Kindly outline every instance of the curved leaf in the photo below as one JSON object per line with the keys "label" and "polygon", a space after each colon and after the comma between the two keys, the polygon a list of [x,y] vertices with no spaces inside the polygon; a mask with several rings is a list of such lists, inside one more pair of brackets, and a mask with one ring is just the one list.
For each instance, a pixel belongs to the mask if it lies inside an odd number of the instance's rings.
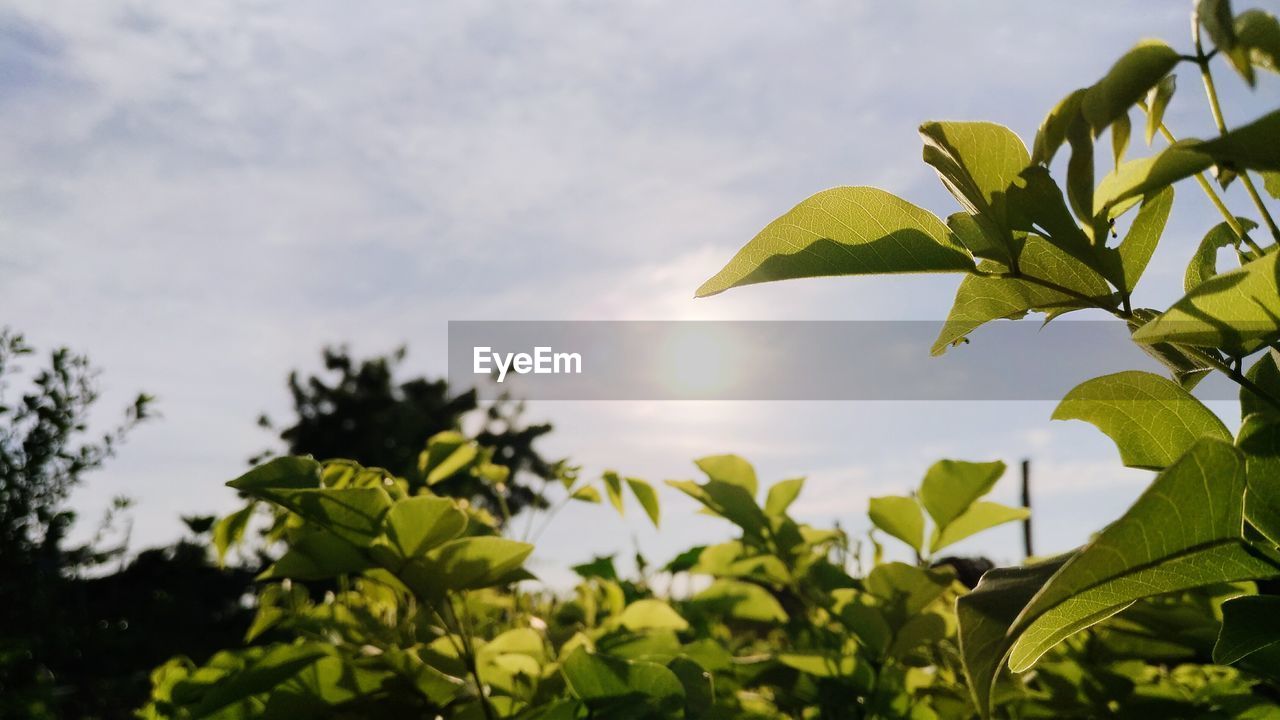
{"label": "curved leaf", "polygon": [[1004,462],[973,462],[950,460],[942,460],[933,464],[927,471],[920,488],[919,496],[920,502],[938,527],[943,528],[967,511],[976,500],[989,492],[1006,470]]}
{"label": "curved leaf", "polygon": [[656,529],[659,525],[660,519],[660,505],[656,491],[649,483],[639,478],[629,477],[625,479],[632,493],[640,504]]}
{"label": "curved leaf", "polygon": [[924,210],[879,189],[867,187],[840,187],[815,194],[770,224],[736,254],[725,267],[697,290],[697,297],[713,295],[738,286],[793,278],[846,275],[925,272],[964,272],[973,267],[972,260],[937,217]]}
{"label": "curved leaf", "polygon": [[1123,272],[1122,290],[1132,292],[1140,279],[1164,231],[1174,200],[1174,187],[1168,187],[1158,192],[1145,197],[1137,215],[1117,249]]}
{"label": "curved leaf", "polygon": [[1179,54],[1165,43],[1157,40],[1144,40],[1126,53],[1111,67],[1106,75],[1086,91],[1081,103],[1081,112],[1097,136],[1107,127],[1139,101],[1169,73],[1180,60]]}
{"label": "curved leaf", "polygon": [[1139,371],[1127,371],[1091,379],[1071,390],[1054,411],[1052,418],[1056,420],[1082,420],[1094,425],[1115,442],[1126,466],[1157,469],[1167,467],[1180,457],[1198,440],[1205,437],[1229,442],[1232,436],[1220,419],[1201,402],[1177,384],[1161,376]]}
{"label": "curved leaf", "polygon": [[977,533],[1005,523],[1022,520],[1029,516],[1029,512],[1026,508],[1006,506],[998,503],[982,501],[974,503],[963,513],[939,531],[935,532],[929,551],[933,553]]}
{"label": "curved leaf", "polygon": [[1280,596],[1250,595],[1227,600],[1222,606],[1222,624],[1220,633],[1213,650],[1214,663],[1226,665],[1233,664],[1257,652],[1280,644]]}
{"label": "curved leaf", "polygon": [[923,549],[924,519],[919,504],[914,498],[898,496],[873,497],[869,501],[869,515],[872,522],[879,528],[890,535],[906,543],[918,553]]}
{"label": "curved leaf", "polygon": [[[1187,266],[1184,277],[1184,292],[1190,292],[1205,281],[1217,275],[1217,256],[1219,249],[1227,247],[1239,247],[1241,241],[1229,224],[1224,221],[1213,227],[1201,241]],[[1241,217],[1236,220],[1247,231],[1257,228],[1257,224],[1251,220]]]}

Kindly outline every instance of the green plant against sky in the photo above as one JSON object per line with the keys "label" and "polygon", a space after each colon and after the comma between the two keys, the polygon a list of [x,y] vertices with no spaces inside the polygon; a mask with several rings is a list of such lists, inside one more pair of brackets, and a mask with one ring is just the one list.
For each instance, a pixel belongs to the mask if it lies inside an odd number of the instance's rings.
{"label": "green plant against sky", "polygon": [[[1064,397],[1053,417],[1091,422],[1115,442],[1125,465],[1156,471],[1150,485],[1126,512],[1074,552],[989,571],[972,590],[932,558],[957,539],[1024,516],[1024,511],[983,500],[1005,469],[1000,463],[943,461],[928,470],[915,494],[873,499],[871,522],[918,553],[917,564],[869,562],[843,531],[803,525],[787,513],[804,481],[786,479],[763,490],[750,463],[729,454],[696,461],[706,480],[669,483],[737,530],[734,540],[685,551],[658,571],[639,561],[639,576],[622,580],[608,557],[577,567],[583,580],[568,598],[540,589],[523,566],[534,547],[488,510],[433,492],[433,486],[463,474],[502,493],[507,474],[484,446],[454,432],[434,437],[406,477],[348,462],[280,457],[230,483],[252,503],[217,526],[220,552],[244,537],[257,506],[269,508],[267,534],[284,552],[263,574],[249,646],[221,652],[201,666],[179,657],[154,671],[153,698],[140,714],[150,718],[250,717],[655,718],[1280,717],[1280,596],[1271,592],[1280,573],[1280,258],[1280,233],[1265,196],[1280,197],[1280,110],[1231,128],[1220,105],[1213,72],[1227,66],[1252,85],[1258,73],[1280,71],[1280,22],[1260,9],[1235,15],[1226,1],[1197,3],[1188,51],[1147,40],[1123,55],[1098,82],[1069,94],[1048,114],[1030,150],[1011,130],[987,122],[936,122],[923,124],[924,156],[962,207],[945,219],[878,189],[846,186],[814,195],[768,226],[698,291],[705,296],[750,283],[815,276],[929,272],[962,274],[954,307],[932,350],[939,355],[987,322],[1042,312],[1048,320],[1084,308],[1106,311],[1130,327],[1134,341],[1167,366],[1168,376],[1130,371],[1089,380]],[[1219,210],[1187,266],[1185,296],[1163,312],[1136,305],[1138,283],[1162,235],[1174,198],[1175,183],[1195,182]],[[1162,118],[1176,95],[1170,72],[1185,62],[1197,69],[1218,137],[1176,141]],[[565,465],[556,470],[565,501],[637,503],[656,525],[662,516],[651,484],[611,472],[591,483]],[[1235,434],[1190,392],[1210,372],[1239,384],[1243,424]],[[1167,143],[1149,157],[1126,160],[1136,116],[1145,141]],[[1236,182],[1251,204],[1237,216],[1218,191]],[[1218,250],[1230,248],[1238,268],[1218,268]],[[686,573],[703,579],[687,592],[672,592]],[[1064,187],[1049,169],[1055,157],[1065,158]],[[1099,182],[1097,165],[1113,166]]]}

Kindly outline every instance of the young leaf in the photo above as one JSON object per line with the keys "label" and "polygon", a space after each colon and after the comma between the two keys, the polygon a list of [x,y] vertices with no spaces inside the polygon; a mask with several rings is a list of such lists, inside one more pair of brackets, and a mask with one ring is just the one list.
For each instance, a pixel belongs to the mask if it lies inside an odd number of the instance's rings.
{"label": "young leaf", "polygon": [[358,549],[328,530],[310,530],[302,533],[293,538],[285,554],[258,576],[258,580],[282,579],[287,578],[297,580],[318,580],[357,573],[373,566],[368,557]]}
{"label": "young leaf", "polygon": [[935,169],[946,187],[973,217],[985,236],[993,240],[988,246],[989,254],[979,255],[1009,265],[1016,254],[1006,204],[1006,190],[1031,161],[1021,138],[1006,127],[988,122],[930,122],[921,126],[920,133],[924,141],[923,159]]}
{"label": "young leaf", "polygon": [[626,607],[619,619],[622,626],[633,631],[660,629],[680,631],[687,629],[689,625],[669,604],[661,600],[653,599],[642,599],[634,602]]}
{"label": "young leaf", "polygon": [[763,511],[756,504],[750,493],[740,485],[717,480],[713,480],[700,485],[692,481],[667,480],[667,484],[683,492],[703,504],[709,511],[726,519],[742,528],[747,535],[756,538],[762,538],[769,523]]}
{"label": "young leaf", "polygon": [[769,488],[764,508],[766,514],[772,517],[782,516],[798,496],[805,482],[805,478],[794,478],[777,482]]}
{"label": "young leaf", "polygon": [[1145,269],[1164,231],[1170,212],[1174,197],[1174,187],[1168,187],[1158,192],[1145,197],[1137,215],[1117,249],[1123,272],[1122,290],[1132,292]]}
{"label": "young leaf", "polygon": [[1145,134],[1146,145],[1150,146],[1156,134],[1163,123],[1163,117],[1170,101],[1176,92],[1176,75],[1170,74],[1163,78],[1149,92],[1146,100],[1147,110],[1147,118]]}
{"label": "young leaf", "polygon": [[462,590],[488,587],[499,583],[520,567],[534,548],[529,544],[492,536],[476,536],[452,540],[411,561],[402,574],[407,585],[423,597],[434,597],[444,590]]}
{"label": "young leaf", "polygon": [[742,457],[730,454],[708,456],[695,460],[695,464],[709,479],[739,486],[745,489],[750,496],[754,498],[758,490],[758,480],[753,466]]}
{"label": "young leaf", "polygon": [[212,536],[219,564],[223,564],[228,550],[241,542],[250,520],[256,507],[255,503],[251,502],[241,509],[220,519],[213,527]]}
{"label": "young leaf", "polygon": [[954,575],[944,570],[931,570],[898,562],[879,564],[869,573],[865,581],[866,591],[886,602],[883,606],[886,621],[896,632],[912,617],[920,613],[926,607],[941,596],[954,581]]}
{"label": "young leaf", "polygon": [[897,496],[871,498],[869,502],[869,515],[872,522],[878,527],[890,535],[906,543],[918,553],[922,550],[923,543],[924,521],[920,506],[914,498]]}
{"label": "young leaf", "polygon": [[286,508],[306,520],[330,531],[344,540],[358,547],[368,547],[382,533],[382,519],[392,504],[389,495],[381,486],[360,488],[286,489],[258,490],[268,499]]}
{"label": "young leaf", "polygon": [[1127,371],[1091,379],[1072,389],[1053,412],[1054,420],[1082,420],[1094,425],[1115,442],[1125,466],[1158,469],[1167,467],[1180,457],[1200,438],[1212,438],[1229,442],[1232,436],[1220,419],[1197,399],[1177,384],[1161,376],[1139,371]]}
{"label": "young leaf", "polygon": [[1088,303],[1075,296],[1016,278],[970,275],[962,279],[949,315],[931,349],[932,355],[940,355],[982,324],[999,319],[1017,319],[1032,311],[1054,310],[1058,314],[1068,310],[1114,304],[1113,292],[1104,279],[1059,248],[1038,235],[1028,235],[1019,259],[1022,272],[1026,275],[1048,280],[1092,300]]}
{"label": "young leaf", "polygon": [[725,267],[697,290],[697,297],[713,295],[738,286],[793,278],[848,275],[927,272],[964,272],[973,267],[972,259],[937,217],[924,210],[879,189],[866,187],[840,187],[815,194],[770,224],[736,254]]}
{"label": "young leaf", "polygon": [[1271,251],[1260,259],[1250,262],[1243,267],[1205,280],[1158,317],[1144,325],[1133,334],[1133,340],[1142,343],[1169,342],[1221,349],[1235,356],[1243,356],[1280,339],[1280,288],[1277,281],[1277,262],[1280,254]]}
{"label": "young leaf", "polygon": [[[1201,241],[1187,266],[1184,277],[1184,292],[1190,292],[1205,281],[1217,275],[1217,255],[1220,248],[1231,247],[1239,248],[1241,240],[1229,224],[1224,221],[1213,227]],[[1256,228],[1257,224],[1248,218],[1238,217],[1237,221],[1247,232]]]}
{"label": "young leaf", "polygon": [[598,489],[593,486],[588,485],[584,485],[571,494],[571,499],[583,502],[594,503],[600,503],[602,499]]}
{"label": "young leaf", "polygon": [[1115,63],[1104,77],[1087,90],[1081,102],[1081,110],[1095,136],[1099,134],[1146,95],[1148,91],[1170,72],[1179,61],[1179,54],[1165,43],[1157,40],[1144,40],[1125,54]]}
{"label": "young leaf", "polygon": [[626,482],[635,497],[649,517],[655,528],[659,527],[660,515],[660,505],[656,491],[648,482],[639,478],[627,477]]}
{"label": "young leaf", "polygon": [[621,516],[624,512],[624,502],[622,492],[622,479],[615,471],[605,471],[603,475],[603,481],[609,500]]}
{"label": "young leaf", "polygon": [[[1102,243],[1094,244],[1074,220],[1060,189],[1043,166],[1033,166],[1025,170],[1007,190],[1012,226],[1016,230],[1043,235],[1055,247],[1063,251],[1098,275],[1118,286],[1123,282],[1115,250],[1106,247]],[[1092,192],[1092,175],[1088,179],[1088,192]],[[1040,279],[1056,281],[1054,277]]]}
{"label": "young leaf", "polygon": [[419,470],[428,486],[447,479],[469,467],[477,459],[479,452],[478,445],[461,433],[453,431],[440,432],[428,440],[427,449],[419,456]]}
{"label": "young leaf", "polygon": [[989,492],[1007,468],[1003,462],[971,462],[951,460],[940,460],[928,469],[920,487],[919,500],[938,527],[943,528],[966,512],[976,500]]}
{"label": "young leaf", "polygon": [[822,678],[845,677],[852,677],[860,668],[857,656],[853,654],[825,654],[813,652],[804,653],[781,653],[777,655],[777,661],[786,666],[812,676]]}
{"label": "young leaf", "polygon": [[1129,143],[1132,129],[1129,115],[1127,111],[1118,116],[1111,126],[1111,132],[1114,166],[1118,168],[1123,158]]}
{"label": "young leaf", "polygon": [[1099,181],[1094,194],[1093,216],[1098,217],[1115,217],[1119,211],[1129,206],[1128,201],[1156,192],[1173,183],[1208,169],[1213,163],[1213,158],[1199,151],[1200,145],[1194,141],[1183,141],[1167,148],[1154,156],[1128,161]]}
{"label": "young leaf", "polygon": [[420,495],[397,502],[387,511],[383,522],[388,544],[401,558],[410,558],[418,556],[449,540],[454,539],[463,532],[468,522],[466,513],[458,507],[455,501],[442,497]]}
{"label": "young leaf", "polygon": [[251,495],[271,499],[261,491],[283,488],[320,488],[320,464],[309,457],[286,456],[273,459],[254,468],[226,484],[231,487]]}
{"label": "young leaf", "polygon": [[1280,643],[1280,596],[1247,595],[1227,600],[1222,606],[1222,627],[1213,650],[1213,662],[1223,665],[1231,665],[1257,652]]}
{"label": "young leaf", "polygon": [[1140,598],[1224,582],[1266,578],[1280,574],[1277,564],[1251,552],[1241,538],[1245,478],[1243,457],[1232,445],[1216,440],[1201,440],[1174,464],[1162,472],[1131,508],[1074,556],[1048,582],[1021,613],[1011,636],[1017,638],[1010,652],[1010,668],[1017,673],[1029,668],[1038,658],[1067,636],[1098,622]]}
{"label": "young leaf", "polygon": [[1280,22],[1269,13],[1257,8],[1247,10],[1236,17],[1235,30],[1239,46],[1247,48],[1252,64],[1275,73],[1280,73]]}
{"label": "young leaf", "polygon": [[977,533],[1002,524],[1025,519],[1030,514],[1026,508],[1006,506],[995,502],[978,501],[969,506],[967,510],[940,529],[935,528],[934,536],[930,546],[930,552],[935,553],[948,546]]}
{"label": "young leaf", "polygon": [[1033,147],[1031,163],[1048,166],[1058,150],[1067,138],[1069,129],[1073,124],[1083,120],[1081,113],[1081,104],[1088,89],[1082,88],[1074,91],[1058,103],[1048,114],[1039,127]]}

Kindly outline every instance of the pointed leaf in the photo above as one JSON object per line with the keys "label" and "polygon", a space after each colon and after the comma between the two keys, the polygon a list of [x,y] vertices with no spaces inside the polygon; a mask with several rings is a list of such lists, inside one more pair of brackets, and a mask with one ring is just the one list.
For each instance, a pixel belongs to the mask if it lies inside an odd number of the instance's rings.
{"label": "pointed leaf", "polygon": [[1165,312],[1135,332],[1132,339],[1142,343],[1169,342],[1221,349],[1235,356],[1243,356],[1280,339],[1280,288],[1277,277],[1279,253],[1269,252],[1260,259],[1250,262],[1242,268],[1215,276],[1197,286]]}
{"label": "pointed leaf", "polygon": [[[1217,255],[1219,250],[1226,247],[1239,247],[1241,240],[1229,224],[1224,221],[1213,227],[1200,242],[1187,267],[1184,277],[1184,292],[1190,292],[1207,280],[1217,275]],[[1256,223],[1246,218],[1237,218],[1237,222],[1247,231],[1257,228]]]}
{"label": "pointed leaf", "polygon": [[745,489],[750,496],[754,498],[758,490],[758,483],[755,471],[751,464],[742,457],[730,454],[705,457],[695,460],[695,464],[709,479],[739,486]]}
{"label": "pointed leaf", "polygon": [[1197,144],[1196,149],[1210,156],[1217,162],[1234,170],[1280,171],[1280,142],[1275,141],[1280,135],[1280,110],[1270,113],[1244,126],[1239,127],[1218,138]]}
{"label": "pointed leaf", "polygon": [[1125,466],[1157,469],[1169,466],[1202,437],[1230,441],[1232,436],[1220,419],[1197,399],[1177,384],[1161,376],[1139,371],[1126,371],[1089,380],[1076,387],[1066,395],[1053,414],[1055,420],[1082,420],[1096,426],[1115,442]]}
{"label": "pointed leaf", "polygon": [[1245,455],[1248,490],[1245,501],[1245,515],[1250,524],[1274,544],[1280,545],[1280,426],[1262,415],[1255,414],[1246,417],[1240,430],[1237,445]]}
{"label": "pointed leaf", "polygon": [[805,481],[805,478],[794,478],[777,482],[769,488],[764,508],[766,514],[775,517],[784,515],[801,491]]}
{"label": "pointed leaf", "polygon": [[1270,13],[1254,8],[1243,12],[1235,18],[1235,30],[1239,46],[1247,49],[1252,64],[1275,73],[1280,73],[1280,22]]}
{"label": "pointed leaf", "polygon": [[1023,520],[1030,515],[1026,508],[1006,506],[998,503],[982,501],[974,503],[962,514],[949,523],[940,533],[936,531],[929,552],[934,553],[948,546],[977,533],[1008,522]]}
{"label": "pointed leaf", "polygon": [[1123,158],[1129,143],[1132,129],[1129,115],[1127,111],[1118,117],[1111,126],[1113,155],[1114,166],[1118,168]]}
{"label": "pointed leaf", "polygon": [[281,488],[320,488],[320,464],[309,457],[299,457],[287,456],[273,459],[252,469],[239,477],[227,483],[228,486],[259,497],[265,497],[259,491]]}
{"label": "pointed leaf", "polygon": [[602,500],[600,493],[594,486],[585,485],[573,492],[570,497],[574,500],[591,503],[600,503]]}
{"label": "pointed leaf", "polygon": [[1115,209],[1127,207],[1126,201],[1156,192],[1173,183],[1206,170],[1213,164],[1213,158],[1199,151],[1199,145],[1194,141],[1184,141],[1166,148],[1154,156],[1128,161],[1099,181],[1094,194],[1094,217],[1115,217]]}
{"label": "pointed leaf", "polygon": [[765,528],[768,527],[768,519],[745,488],[739,485],[717,480],[713,480],[700,485],[692,481],[676,481],[668,480],[667,484],[687,494],[700,502],[713,513],[726,519],[742,528],[747,534],[757,538],[763,537]]}
{"label": "pointed leaf", "polygon": [[920,501],[938,527],[942,529],[966,512],[976,500],[989,492],[1006,470],[1005,464],[999,461],[989,462],[971,462],[951,460],[941,460],[930,467],[921,484],[919,496]]}
{"label": "pointed leaf", "polygon": [[442,497],[420,495],[397,502],[388,510],[384,519],[384,527],[389,546],[402,558],[416,557],[461,534],[468,523],[467,514],[458,507],[454,500]]}
{"label": "pointed leaf", "polygon": [[478,446],[463,434],[455,431],[440,432],[428,440],[427,449],[420,455],[419,468],[428,486],[447,479],[470,467],[478,457],[479,451]]}
{"label": "pointed leaf", "polygon": [[1146,95],[1148,91],[1170,72],[1179,61],[1179,54],[1165,43],[1157,40],[1144,40],[1120,58],[1102,79],[1088,89],[1081,103],[1081,111],[1096,136]]}
{"label": "pointed leaf", "polygon": [[[1264,353],[1246,372],[1246,377],[1269,397],[1280,398],[1280,351],[1273,348]],[[1271,422],[1280,421],[1280,409],[1248,389],[1242,387],[1240,391],[1241,415],[1242,420],[1253,414],[1258,414],[1265,417]]]}
{"label": "pointed leaf", "polygon": [[251,502],[241,509],[220,519],[213,527],[212,536],[219,564],[223,564],[228,550],[241,542],[256,507],[255,503]]}
{"label": "pointed leaf", "polygon": [[988,122],[930,122],[921,126],[920,133],[924,141],[924,160],[935,169],[946,187],[974,218],[984,235],[995,240],[982,256],[1009,265],[1015,253],[1006,203],[1006,189],[1031,162],[1021,138],[1006,127]]}
{"label": "pointed leaf", "polygon": [[603,480],[607,495],[611,503],[620,515],[624,513],[624,501],[622,493],[622,479],[615,471],[606,471],[603,475]]}
{"label": "pointed leaf", "polygon": [[1147,109],[1147,120],[1145,134],[1146,145],[1150,146],[1156,134],[1163,123],[1163,118],[1168,105],[1176,91],[1176,75],[1170,74],[1165,77],[1148,93],[1146,101]]}
{"label": "pointed leaf", "polygon": [[919,504],[914,498],[897,496],[873,497],[869,502],[869,515],[872,522],[879,528],[890,535],[906,543],[917,552],[921,551],[923,546],[924,518]]}
{"label": "pointed leaf", "polygon": [[402,574],[404,582],[422,597],[437,597],[446,590],[476,589],[500,584],[514,571],[518,570],[534,548],[529,544],[492,536],[476,536],[452,540],[411,561]]}
{"label": "pointed leaf", "polygon": [[1152,195],[1145,197],[1137,215],[1117,249],[1123,271],[1123,289],[1128,292],[1132,292],[1145,269],[1164,231],[1171,210],[1174,197],[1174,189],[1169,187]]}
{"label": "pointed leaf", "polygon": [[802,277],[925,272],[963,272],[972,267],[972,259],[935,215],[881,190],[867,187],[840,187],[812,196],[766,227],[719,272],[697,289],[697,297],[710,296],[736,286]]}
{"label": "pointed leaf", "polygon": [[660,515],[660,505],[656,491],[648,482],[639,478],[627,477],[626,481],[633,494],[652,522],[655,528],[659,527]]}

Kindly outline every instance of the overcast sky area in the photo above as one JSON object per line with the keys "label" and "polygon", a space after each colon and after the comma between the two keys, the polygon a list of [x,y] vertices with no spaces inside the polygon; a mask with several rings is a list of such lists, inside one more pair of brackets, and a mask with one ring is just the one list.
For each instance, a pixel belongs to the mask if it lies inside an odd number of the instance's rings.
{"label": "overcast sky area", "polygon": [[[1187,52],[1189,2],[761,2],[592,2],[350,3],[280,2],[91,3],[34,1],[9,3],[0,18],[0,323],[21,331],[42,350],[64,343],[89,354],[102,371],[104,427],[139,389],[156,395],[162,418],[139,428],[118,456],[74,495],[82,529],[91,528],[110,496],[135,498],[133,548],[168,542],[181,534],[180,514],[230,510],[237,501],[225,483],[274,438],[254,425],[259,412],[288,418],[287,372],[317,369],[323,345],[346,342],[360,356],[407,345],[409,371],[443,375],[448,320],[686,320],[943,319],[951,304],[956,276],[849,278],[761,285],[695,301],[692,292],[767,222],[813,192],[841,184],[877,185],[945,216],[958,208],[920,157],[919,122],[936,119],[996,121],[1030,141],[1044,113],[1071,89],[1092,83],[1139,38],[1158,37]],[[805,521],[865,532],[868,496],[908,491],[936,458],[1033,462],[1038,550],[1065,551],[1117,516],[1151,476],[1121,467],[1113,444],[1089,425],[1049,421],[1053,402],[821,403],[531,403],[528,417],[557,425],[541,448],[548,456],[570,456],[593,475],[608,467],[655,481],[695,476],[692,457],[734,451],[754,461],[764,483],[802,474],[810,481],[796,509]],[[694,514],[694,502],[664,490],[664,529],[656,535],[636,511],[620,522],[608,507],[574,507],[543,536],[534,570],[552,577],[595,553],[629,552],[635,539],[659,562],[691,543],[729,538],[728,524]],[[1167,235],[1134,299],[1162,309],[1179,295],[1184,262],[1216,217],[1194,184],[1182,184]],[[1252,93],[1224,67],[1218,73],[1230,123],[1243,123],[1274,103],[1280,83],[1267,76]],[[1212,132],[1197,78],[1184,70],[1166,122],[1182,136]],[[1005,527],[955,547],[1008,562],[1021,558],[1019,530]],[[1016,474],[1009,473],[996,495],[1013,500]],[[1228,200],[1243,215],[1248,203],[1233,187]],[[1230,424],[1237,410],[1230,402],[1216,405]]]}

